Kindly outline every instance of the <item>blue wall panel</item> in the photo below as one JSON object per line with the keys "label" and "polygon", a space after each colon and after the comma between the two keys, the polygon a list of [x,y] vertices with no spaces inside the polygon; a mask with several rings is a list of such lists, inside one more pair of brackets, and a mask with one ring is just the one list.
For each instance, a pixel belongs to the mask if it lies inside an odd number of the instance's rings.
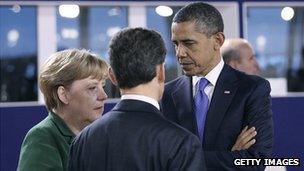
{"label": "blue wall panel", "polygon": [[27,132],[31,127],[39,122],[46,117],[47,113],[46,108],[42,106],[37,106],[33,107],[17,107],[1,108],[1,171],[11,171],[16,170],[20,149],[21,144],[24,137]]}
{"label": "blue wall panel", "polygon": [[289,158],[296,157],[301,158],[301,167],[288,167],[287,171],[294,171],[292,170],[303,171],[304,169],[304,132],[303,134],[304,128],[304,97],[288,97],[283,98],[277,98],[273,99],[273,107],[272,107],[274,115],[273,117],[274,119],[275,135],[274,156],[280,158],[284,157]]}

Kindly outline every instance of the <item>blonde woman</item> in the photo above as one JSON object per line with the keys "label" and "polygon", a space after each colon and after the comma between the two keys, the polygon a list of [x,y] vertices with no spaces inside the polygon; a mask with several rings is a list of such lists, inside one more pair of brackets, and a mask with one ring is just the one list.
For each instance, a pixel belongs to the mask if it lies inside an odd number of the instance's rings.
{"label": "blonde woman", "polygon": [[42,121],[32,128],[27,134],[22,144],[18,167],[17,171],[35,171],[54,170],[59,171],[67,169],[67,163],[69,146],[76,135],[85,127],[101,116],[104,108],[104,102],[107,96],[103,89],[108,73],[108,66],[106,62],[99,57],[85,50],[70,49],[55,53],[49,58],[44,65],[39,78],[39,84],[45,100],[46,106],[49,112],[48,116]]}

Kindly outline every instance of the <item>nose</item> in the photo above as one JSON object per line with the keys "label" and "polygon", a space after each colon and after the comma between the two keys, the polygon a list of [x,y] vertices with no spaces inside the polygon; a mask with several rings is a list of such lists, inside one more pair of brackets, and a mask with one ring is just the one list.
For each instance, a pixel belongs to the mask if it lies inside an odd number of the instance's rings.
{"label": "nose", "polygon": [[175,49],[176,51],[176,55],[178,58],[182,58],[186,56],[186,49],[182,46],[184,45],[180,44],[178,45],[177,45]]}
{"label": "nose", "polygon": [[101,87],[98,93],[98,100],[102,101],[107,99],[108,97],[108,96],[104,90],[104,89],[105,88]]}
{"label": "nose", "polygon": [[260,70],[260,68],[256,58],[253,58],[253,62],[257,72],[261,71]]}

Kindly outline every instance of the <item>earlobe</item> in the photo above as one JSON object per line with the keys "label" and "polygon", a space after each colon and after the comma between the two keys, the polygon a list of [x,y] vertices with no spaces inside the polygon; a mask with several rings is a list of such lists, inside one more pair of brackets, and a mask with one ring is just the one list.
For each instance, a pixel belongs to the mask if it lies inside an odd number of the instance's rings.
{"label": "earlobe", "polygon": [[230,65],[232,68],[237,69],[238,69],[238,66],[237,61],[233,60],[235,61],[231,61],[227,64]]}
{"label": "earlobe", "polygon": [[65,105],[69,104],[69,100],[68,96],[67,92],[68,93],[66,89],[62,86],[59,86],[57,90],[57,93],[58,97],[62,103],[67,104]]}
{"label": "earlobe", "polygon": [[110,69],[109,67],[109,77],[112,83],[116,86],[118,85],[117,80],[115,76],[114,72],[111,67]]}

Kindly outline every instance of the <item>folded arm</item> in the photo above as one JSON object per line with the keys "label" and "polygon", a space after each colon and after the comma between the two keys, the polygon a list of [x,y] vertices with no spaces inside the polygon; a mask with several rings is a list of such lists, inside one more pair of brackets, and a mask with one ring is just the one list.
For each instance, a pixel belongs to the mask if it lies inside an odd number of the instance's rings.
{"label": "folded arm", "polygon": [[[262,80],[256,87],[253,91],[247,102],[246,107],[246,117],[244,118],[244,122],[249,128],[254,127],[257,134],[253,133],[248,133],[252,136],[246,136],[241,138],[239,136],[231,150],[232,151],[204,151],[206,160],[207,168],[211,170],[225,169],[228,170],[264,170],[264,167],[262,163],[258,166],[252,166],[248,167],[244,166],[234,166],[234,159],[239,158],[266,158],[271,156],[273,144],[273,139],[274,135],[273,130],[273,124],[271,106],[270,89],[269,82]],[[252,138],[253,134],[255,136],[253,140]],[[240,135],[243,133],[241,131]]]}

